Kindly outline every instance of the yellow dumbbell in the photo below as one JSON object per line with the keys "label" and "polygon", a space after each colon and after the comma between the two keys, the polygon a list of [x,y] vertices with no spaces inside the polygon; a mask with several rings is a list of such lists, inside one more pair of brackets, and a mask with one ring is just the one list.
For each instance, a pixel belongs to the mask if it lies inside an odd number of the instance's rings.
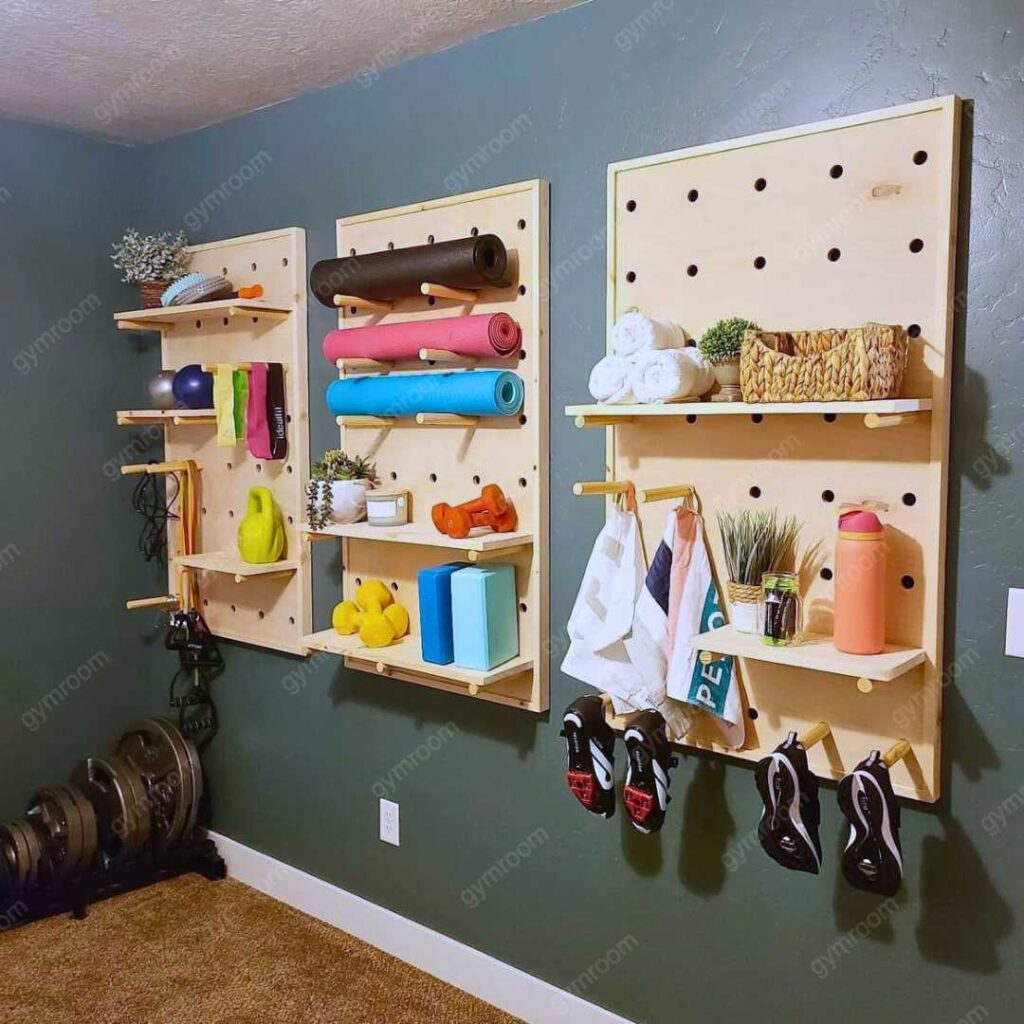
{"label": "yellow dumbbell", "polygon": [[379,580],[369,580],[357,589],[356,602],[344,601],[335,607],[332,617],[333,628],[342,635],[351,635],[358,632],[363,643],[370,647],[381,647],[388,646],[408,632],[410,623],[409,614],[403,606],[395,603],[388,588]]}

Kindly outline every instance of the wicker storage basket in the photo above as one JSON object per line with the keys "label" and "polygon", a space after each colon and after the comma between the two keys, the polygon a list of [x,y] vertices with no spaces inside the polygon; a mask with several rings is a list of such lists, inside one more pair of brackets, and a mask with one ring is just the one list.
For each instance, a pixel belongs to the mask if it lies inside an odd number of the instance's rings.
{"label": "wicker storage basket", "polygon": [[742,344],[741,363],[741,389],[744,402],[860,401],[898,397],[907,361],[908,343],[906,330],[902,326],[869,322],[861,327],[798,332],[775,332],[747,330]]}

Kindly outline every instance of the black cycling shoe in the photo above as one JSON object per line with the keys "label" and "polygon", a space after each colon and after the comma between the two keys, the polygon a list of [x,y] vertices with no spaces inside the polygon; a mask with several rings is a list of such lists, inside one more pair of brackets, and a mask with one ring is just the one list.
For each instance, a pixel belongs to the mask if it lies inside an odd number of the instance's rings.
{"label": "black cycling shoe", "polygon": [[819,834],[820,818],[819,787],[817,777],[809,770],[806,751],[799,741],[795,732],[791,732],[785,741],[771,754],[758,762],[755,778],[764,806],[757,830],[761,846],[771,858],[788,869],[818,874],[822,863],[822,851]]}
{"label": "black cycling shoe", "polygon": [[672,753],[666,734],[666,721],[658,711],[646,710],[632,719],[625,731],[624,736],[627,752],[627,775],[623,790],[623,799],[627,812],[634,827],[647,835],[660,830],[664,822],[667,805],[671,799],[667,793],[670,785],[669,770],[678,764],[678,760]]}
{"label": "black cycling shoe", "polygon": [[888,896],[894,895],[901,886],[903,871],[902,854],[899,836],[900,812],[891,783],[889,770],[878,751],[874,751],[840,782],[838,793],[839,805],[850,824],[850,834],[842,859],[843,874],[851,885],[870,892]]}
{"label": "black cycling shoe", "polygon": [[614,751],[615,733],[606,721],[601,698],[595,694],[579,697],[566,708],[563,717],[563,728],[560,734],[565,738],[567,751],[567,765],[566,778],[571,792],[588,811],[606,818],[613,816],[615,805],[614,776]]}

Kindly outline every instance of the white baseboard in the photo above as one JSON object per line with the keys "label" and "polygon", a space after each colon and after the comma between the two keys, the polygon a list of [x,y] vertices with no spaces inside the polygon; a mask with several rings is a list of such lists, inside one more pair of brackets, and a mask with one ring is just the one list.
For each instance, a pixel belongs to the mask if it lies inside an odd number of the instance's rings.
{"label": "white baseboard", "polygon": [[484,953],[218,833],[209,833],[227,864],[230,876],[284,903],[352,935],[531,1024],[632,1024],[625,1019]]}

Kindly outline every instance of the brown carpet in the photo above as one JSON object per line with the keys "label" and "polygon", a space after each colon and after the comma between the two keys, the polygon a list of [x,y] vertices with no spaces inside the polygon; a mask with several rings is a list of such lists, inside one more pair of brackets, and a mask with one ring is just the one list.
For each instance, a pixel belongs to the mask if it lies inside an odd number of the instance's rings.
{"label": "brown carpet", "polygon": [[348,935],[323,924],[234,881],[213,883],[188,875],[92,906],[85,922],[54,918],[0,934],[0,1022],[13,1024],[289,1024],[522,1024],[512,1017]]}

